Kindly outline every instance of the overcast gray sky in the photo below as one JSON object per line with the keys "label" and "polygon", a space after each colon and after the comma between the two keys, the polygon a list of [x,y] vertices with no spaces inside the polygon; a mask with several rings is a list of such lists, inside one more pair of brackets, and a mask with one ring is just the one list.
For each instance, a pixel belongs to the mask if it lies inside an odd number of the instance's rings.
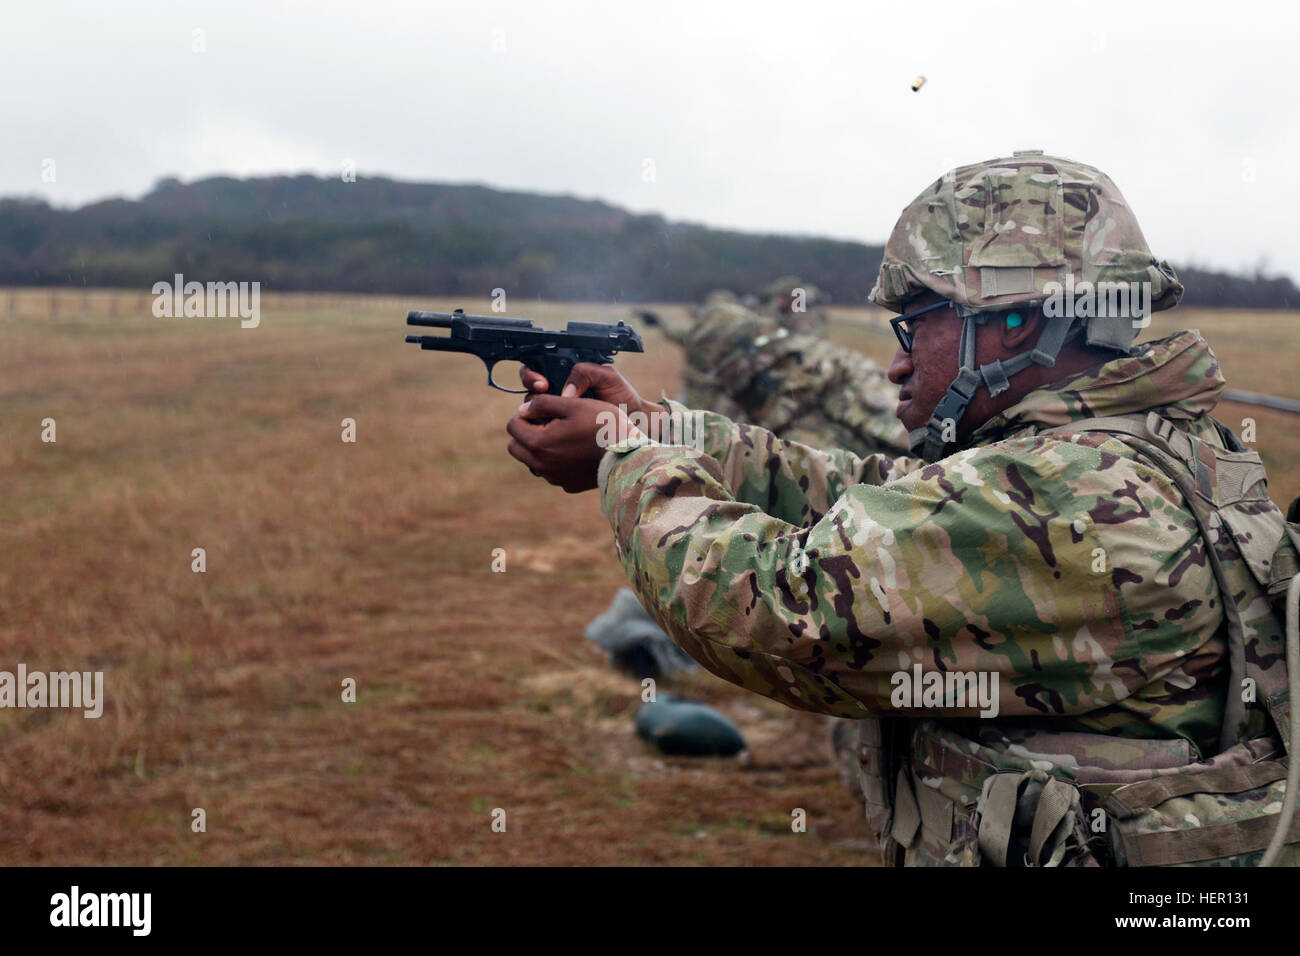
{"label": "overcast gray sky", "polygon": [[[1136,211],[1157,256],[1238,270],[1260,262],[1299,278],[1300,5],[1287,3],[1014,3],[631,2],[158,2],[7,4],[0,41],[0,194],[41,195],[62,206],[112,195],[138,196],[163,175],[339,173],[345,159],[365,174],[568,193],[709,225],[881,241],[906,203],[948,167],[1034,147],[1089,163],[1109,172]],[[47,159],[54,160],[54,183],[41,180]],[[918,73],[928,80],[918,93],[909,88]]]}

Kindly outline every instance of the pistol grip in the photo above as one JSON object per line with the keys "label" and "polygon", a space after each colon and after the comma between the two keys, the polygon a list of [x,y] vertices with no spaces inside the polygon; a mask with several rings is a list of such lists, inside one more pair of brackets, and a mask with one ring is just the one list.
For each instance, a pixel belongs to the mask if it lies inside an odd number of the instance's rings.
{"label": "pistol grip", "polygon": [[546,377],[549,385],[547,394],[560,395],[576,362],[570,357],[552,354],[537,357],[536,364],[526,363],[529,367]]}

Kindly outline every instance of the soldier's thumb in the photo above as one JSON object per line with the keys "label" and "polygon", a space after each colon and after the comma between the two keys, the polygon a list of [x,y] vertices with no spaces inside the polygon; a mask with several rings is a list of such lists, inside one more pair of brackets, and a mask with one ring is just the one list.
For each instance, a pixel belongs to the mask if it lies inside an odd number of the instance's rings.
{"label": "soldier's thumb", "polygon": [[578,397],[584,395],[590,389],[597,388],[606,381],[606,376],[611,370],[604,366],[593,363],[578,363],[571,371],[565,386],[561,393],[563,397]]}

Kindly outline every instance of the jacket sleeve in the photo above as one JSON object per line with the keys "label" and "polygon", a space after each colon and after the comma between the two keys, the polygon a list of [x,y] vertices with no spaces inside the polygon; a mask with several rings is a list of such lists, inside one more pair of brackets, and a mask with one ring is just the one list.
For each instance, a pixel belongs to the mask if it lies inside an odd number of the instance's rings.
{"label": "jacket sleeve", "polygon": [[848,487],[857,484],[879,484],[922,466],[922,460],[881,454],[860,457],[846,450],[823,451],[795,442],[783,440],[764,428],[740,424],[714,412],[689,409],[679,403],[665,399],[670,425],[665,442],[686,447],[682,454],[690,458],[710,457],[721,467],[721,480],[733,498],[760,508],[770,516],[803,528],[817,521]]}
{"label": "jacket sleeve", "polygon": [[[900,674],[984,673],[996,685],[999,714],[1040,716],[1086,713],[1123,699],[1187,659],[1204,640],[1206,617],[1187,610],[1178,621],[1167,620],[1169,591],[1155,586],[1195,544],[1177,490],[1157,472],[1083,442],[1027,438],[969,450],[928,466],[909,462],[897,478],[882,461],[825,454],[777,440],[768,433],[707,416],[701,448],[655,446],[609,450],[601,464],[601,495],[625,570],[644,604],[679,645],[713,674],[796,708],[851,717],[885,713],[919,716],[975,716],[978,707],[949,707],[903,693]],[[1152,627],[1139,642],[1133,624],[1150,618]],[[1143,581],[1124,596],[1120,583]]]}

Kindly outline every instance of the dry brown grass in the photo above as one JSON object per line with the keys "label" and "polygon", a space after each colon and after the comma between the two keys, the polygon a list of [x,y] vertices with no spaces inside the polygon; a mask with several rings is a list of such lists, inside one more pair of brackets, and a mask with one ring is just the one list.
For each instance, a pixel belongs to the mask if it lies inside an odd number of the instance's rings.
{"label": "dry brown grass", "polygon": [[[102,669],[108,703],[99,721],[60,711],[0,710],[0,864],[537,864],[712,863],[859,864],[865,830],[829,765],[793,766],[771,757],[790,742],[788,711],[703,675],[686,686],[730,713],[750,736],[764,770],[732,760],[664,759],[632,733],[640,686],[610,671],[581,631],[624,581],[594,497],[570,497],[541,484],[505,453],[504,425],[518,400],[486,389],[477,359],[436,355],[402,344],[404,310],[413,306],[486,310],[486,303],[313,296],[264,297],[261,328],[242,330],[236,320],[154,319],[144,295],[64,295],[51,319],[48,291],[0,292],[0,529],[0,669]],[[643,389],[676,388],[676,350],[654,344],[651,354],[618,363]],[[516,302],[514,311],[545,320],[618,318],[619,310]],[[808,811],[810,833],[790,832],[795,807]],[[57,444],[40,442],[40,421],[57,419]],[[343,417],[357,420],[357,444],[339,441]],[[189,570],[194,547],[207,549],[207,573]],[[339,699],[345,676],[358,682],[357,704]],[[207,812],[207,833],[189,830],[194,807]],[[507,549],[507,573],[489,568],[496,547]],[[492,833],[490,813],[507,810],[507,832]],[[810,733],[803,750],[824,745]]]}
{"label": "dry brown grass", "polygon": [[[863,864],[865,830],[830,765],[806,759],[822,742],[819,727],[704,674],[684,686],[735,717],[753,744],[753,761],[663,759],[632,733],[639,687],[611,671],[581,631],[624,581],[595,500],[545,487],[505,454],[504,425],[517,400],[487,389],[477,359],[424,353],[402,343],[406,307],[487,309],[487,302],[329,296],[264,296],[261,328],[241,330],[235,320],[153,319],[145,294],[63,294],[51,316],[49,291],[0,292],[0,536],[0,669],[103,669],[108,703],[100,721],[53,711],[0,710],[0,864]],[[1300,325],[1284,314],[1251,320],[1200,312],[1195,318],[1241,386],[1300,397],[1290,370]],[[620,357],[619,365],[645,394],[676,393],[679,353],[650,332],[647,355]],[[1259,444],[1284,487],[1296,488],[1300,457],[1293,421],[1259,411]],[[894,339],[861,314],[838,314],[834,337],[887,360]],[[510,312],[546,320],[620,318],[619,309],[516,301]],[[342,418],[357,419],[358,443],[340,442]],[[807,810],[810,833],[791,833],[793,808]],[[40,421],[56,418],[58,443],[40,442]],[[192,548],[207,549],[207,573],[190,571]],[[207,810],[207,833],[190,832],[192,808]],[[344,677],[357,680],[358,703],[339,700]],[[490,812],[507,810],[507,833],[491,832]],[[492,549],[506,549],[507,573],[491,572]]]}

